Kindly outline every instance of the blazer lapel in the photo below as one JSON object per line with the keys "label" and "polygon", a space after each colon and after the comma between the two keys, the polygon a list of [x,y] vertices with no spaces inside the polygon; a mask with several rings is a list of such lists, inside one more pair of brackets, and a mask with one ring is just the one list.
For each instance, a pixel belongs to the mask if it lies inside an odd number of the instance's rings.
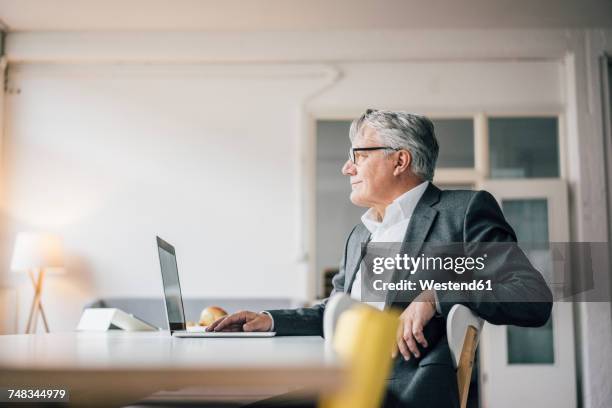
{"label": "blazer lapel", "polygon": [[344,293],[350,293],[357,272],[362,261],[362,245],[368,243],[371,235],[369,231],[365,227],[360,230],[359,236],[356,239],[357,245],[349,245],[349,252],[347,255],[347,261],[345,267],[345,273],[347,274],[345,282]]}
{"label": "blazer lapel", "polygon": [[[409,222],[400,251],[401,254],[406,254],[409,256],[417,256],[423,245],[430,229],[438,213],[438,211],[431,207],[439,201],[441,191],[434,185],[430,183],[425,192],[417,204]],[[405,277],[410,272],[393,270],[391,282],[397,282]],[[397,291],[387,292],[385,304],[387,307],[393,303],[397,295]]]}

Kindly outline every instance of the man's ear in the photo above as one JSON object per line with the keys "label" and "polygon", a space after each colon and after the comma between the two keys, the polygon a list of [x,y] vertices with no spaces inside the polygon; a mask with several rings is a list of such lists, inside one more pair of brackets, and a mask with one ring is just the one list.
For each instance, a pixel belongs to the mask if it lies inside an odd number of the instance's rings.
{"label": "man's ear", "polygon": [[409,151],[405,150],[398,150],[396,157],[395,166],[393,174],[397,176],[408,171],[409,171],[411,162],[411,155]]}

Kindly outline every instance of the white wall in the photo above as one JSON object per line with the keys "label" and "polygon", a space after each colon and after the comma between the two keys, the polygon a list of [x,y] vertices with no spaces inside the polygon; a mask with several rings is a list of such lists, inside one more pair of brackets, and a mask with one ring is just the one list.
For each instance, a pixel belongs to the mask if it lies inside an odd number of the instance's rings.
{"label": "white wall", "polygon": [[382,107],[407,110],[432,114],[471,114],[479,112],[522,112],[545,111],[562,113],[563,107],[563,92],[561,88],[563,71],[561,61],[552,59],[535,61],[494,61],[478,60],[455,61],[365,62],[339,63],[335,65],[342,74],[342,78],[335,86],[309,103],[309,111],[315,116],[332,117],[353,117],[368,107]]}
{"label": "white wall", "polygon": [[[185,296],[285,296],[304,299],[312,296],[312,281],[304,275],[305,267],[299,262],[303,245],[300,151],[302,146],[301,109],[306,98],[326,83],[327,71],[323,67],[299,65],[133,65],[84,64],[80,65],[20,64],[10,67],[5,145],[6,209],[8,224],[6,259],[15,233],[24,230],[50,230],[64,235],[69,256],[68,275],[48,278],[45,299],[54,329],[74,328],[82,303],[95,296],[160,296],[160,284],[154,237],[157,233],[176,245]],[[560,62],[382,63],[346,63],[335,66],[342,74],[335,84],[308,102],[307,110],[314,116],[352,111],[356,113],[369,106],[393,106],[416,111],[452,111],[561,109]],[[11,277],[21,288],[20,316],[27,312],[30,288],[26,281]]]}
{"label": "white wall", "polygon": [[[320,85],[323,73],[315,67],[283,67],[131,66],[57,66],[25,65],[10,68],[10,87],[14,90],[7,98],[7,127],[4,156],[9,237],[22,230],[51,230],[64,236],[69,260],[68,275],[48,278],[45,300],[53,329],[73,329],[83,301],[92,296],[161,296],[161,287],[155,241],[156,233],[176,245],[184,295],[306,298],[304,281],[298,262],[299,192],[297,188],[300,101]],[[21,307],[23,317],[28,300],[26,282],[12,278],[24,286]]]}
{"label": "white wall", "polygon": [[[0,333],[12,333],[16,331],[17,325],[16,315],[14,311],[17,301],[16,296],[17,294],[15,289],[0,280]],[[5,218],[0,212],[0,259],[4,258],[3,253],[6,240],[8,234],[5,227]],[[0,89],[0,130],[4,130],[5,108],[5,88],[3,85]],[[3,55],[0,59],[0,81],[5,84],[7,65],[7,59]],[[4,176],[0,180],[0,202],[3,202],[5,196],[4,189]],[[4,145],[2,137],[0,140],[0,153],[3,152]],[[0,276],[4,274],[5,264],[3,261],[0,271]],[[2,161],[3,153],[0,157],[0,164]],[[0,38],[4,36],[0,34]]]}

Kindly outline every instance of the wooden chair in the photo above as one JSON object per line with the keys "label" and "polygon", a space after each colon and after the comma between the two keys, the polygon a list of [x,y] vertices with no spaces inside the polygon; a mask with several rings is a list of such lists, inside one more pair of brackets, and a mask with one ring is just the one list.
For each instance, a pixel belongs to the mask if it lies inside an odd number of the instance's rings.
{"label": "wooden chair", "polygon": [[395,346],[395,337],[398,325],[398,314],[390,311],[382,311],[364,304],[353,301],[345,295],[340,294],[332,298],[326,307],[324,326],[326,340],[338,355],[348,366],[347,380],[342,389],[332,395],[325,395],[321,397],[318,404],[320,408],[375,408],[381,405],[385,390],[385,380],[392,367],[391,353]]}
{"label": "wooden chair", "polygon": [[480,334],[484,323],[483,319],[475,315],[473,311],[465,306],[457,304],[452,307],[447,319],[447,336],[453,362],[453,364],[457,371],[458,388],[461,408],[465,408],[467,403],[467,399],[475,355],[476,350]]}

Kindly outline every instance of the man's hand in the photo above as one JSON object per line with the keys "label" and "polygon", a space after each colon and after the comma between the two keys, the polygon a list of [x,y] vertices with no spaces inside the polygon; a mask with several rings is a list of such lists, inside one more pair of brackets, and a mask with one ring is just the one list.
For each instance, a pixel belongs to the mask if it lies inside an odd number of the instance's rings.
{"label": "man's hand", "polygon": [[393,358],[397,357],[397,350],[399,350],[405,360],[409,360],[412,353],[416,358],[420,358],[420,354],[417,346],[417,342],[424,347],[428,347],[428,343],[423,334],[423,329],[435,314],[436,311],[434,291],[427,290],[420,293],[400,315],[400,322],[396,338],[398,349],[393,350]]}
{"label": "man's hand", "polygon": [[272,324],[272,320],[270,316],[264,313],[257,313],[249,311],[241,311],[220,318],[207,327],[206,331],[214,331],[218,332],[223,331],[229,331],[238,332],[242,331],[249,332],[265,332],[270,331]]}

